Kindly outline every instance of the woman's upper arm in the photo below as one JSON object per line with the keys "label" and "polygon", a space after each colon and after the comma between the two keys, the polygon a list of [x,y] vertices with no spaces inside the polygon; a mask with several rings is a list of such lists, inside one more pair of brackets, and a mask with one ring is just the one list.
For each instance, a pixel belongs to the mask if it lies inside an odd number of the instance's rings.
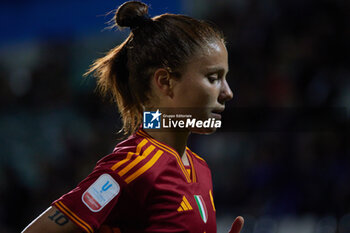
{"label": "woman's upper arm", "polygon": [[53,207],[50,207],[32,222],[21,232],[23,233],[75,233],[82,232],[69,218],[59,211],[56,207],[52,206]]}

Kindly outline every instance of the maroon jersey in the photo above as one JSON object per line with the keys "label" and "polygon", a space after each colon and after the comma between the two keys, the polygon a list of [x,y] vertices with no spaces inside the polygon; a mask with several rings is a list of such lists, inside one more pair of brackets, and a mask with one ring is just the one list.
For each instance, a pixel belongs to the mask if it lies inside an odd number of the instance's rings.
{"label": "maroon jersey", "polygon": [[126,140],[118,144],[113,152],[99,161],[91,174],[74,189],[57,200],[53,204],[83,230],[90,233],[95,231],[104,232],[120,232],[124,233],[135,232],[166,232],[216,233],[216,216],[212,192],[212,182],[210,170],[204,160],[187,148],[186,152],[190,165],[186,169],[178,153],[170,147],[154,139],[141,129]]}

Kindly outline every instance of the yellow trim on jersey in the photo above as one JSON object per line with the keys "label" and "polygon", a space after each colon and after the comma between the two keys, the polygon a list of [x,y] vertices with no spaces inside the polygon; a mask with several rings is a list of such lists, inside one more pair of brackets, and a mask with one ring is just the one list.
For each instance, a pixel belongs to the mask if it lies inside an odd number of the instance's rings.
{"label": "yellow trim on jersey", "polygon": [[189,162],[191,166],[192,180],[194,182],[196,182],[196,174],[193,162],[191,155],[187,152],[187,149],[186,152]]}
{"label": "yellow trim on jersey", "polygon": [[78,225],[83,228],[86,232],[91,233],[93,233],[94,232],[92,228],[91,228],[89,224],[88,224],[76,215],[66,206],[60,201],[59,201],[55,203],[55,206],[66,215],[73,221]]}
{"label": "yellow trim on jersey", "polygon": [[160,157],[163,153],[163,151],[159,150],[158,150],[154,156],[153,156],[151,160],[148,161],[145,165],[140,168],[134,173],[127,178],[125,180],[126,183],[129,183],[145,172],[151,167],[154,165],[154,164]]}
{"label": "yellow trim on jersey", "polygon": [[140,162],[148,156],[155,148],[155,146],[151,145],[141,154],[141,155],[137,157],[130,163],[124,168],[118,172],[118,174],[120,177],[124,175]]}
{"label": "yellow trim on jersey", "polygon": [[212,193],[212,190],[209,190],[210,199],[212,204],[213,209],[216,213],[215,204],[214,206],[214,201]]}
{"label": "yellow trim on jersey", "polygon": [[137,133],[141,136],[145,137],[154,144],[161,148],[162,149],[175,156],[182,171],[186,178],[188,183],[191,183],[191,180],[182,162],[181,158],[177,152],[171,148],[165,145],[160,142],[159,142],[152,138],[141,130],[137,131]]}
{"label": "yellow trim on jersey", "polygon": [[133,154],[138,155],[140,154],[141,150],[143,147],[148,141],[145,139],[143,139],[137,146],[136,151],[135,153],[131,152],[128,152],[127,157],[123,160],[120,161],[112,166],[111,169],[114,171],[122,165],[130,160]]}

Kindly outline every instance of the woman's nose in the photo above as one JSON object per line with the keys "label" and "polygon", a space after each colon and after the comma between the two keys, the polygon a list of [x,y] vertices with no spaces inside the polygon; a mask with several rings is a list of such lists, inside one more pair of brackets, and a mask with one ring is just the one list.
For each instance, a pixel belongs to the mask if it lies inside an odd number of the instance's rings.
{"label": "woman's nose", "polygon": [[233,93],[228,84],[226,80],[227,79],[223,80],[221,89],[219,97],[219,102],[222,103],[226,102],[227,101],[232,99],[233,97]]}

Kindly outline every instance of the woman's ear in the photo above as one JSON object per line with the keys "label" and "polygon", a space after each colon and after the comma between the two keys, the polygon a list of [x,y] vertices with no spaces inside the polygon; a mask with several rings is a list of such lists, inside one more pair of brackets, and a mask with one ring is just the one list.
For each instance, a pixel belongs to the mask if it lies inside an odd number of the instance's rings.
{"label": "woman's ear", "polygon": [[171,75],[167,69],[163,68],[159,68],[154,72],[153,76],[153,80],[155,81],[156,86],[160,92],[164,95],[169,96],[171,99],[173,96],[173,89],[174,81],[171,76]]}

